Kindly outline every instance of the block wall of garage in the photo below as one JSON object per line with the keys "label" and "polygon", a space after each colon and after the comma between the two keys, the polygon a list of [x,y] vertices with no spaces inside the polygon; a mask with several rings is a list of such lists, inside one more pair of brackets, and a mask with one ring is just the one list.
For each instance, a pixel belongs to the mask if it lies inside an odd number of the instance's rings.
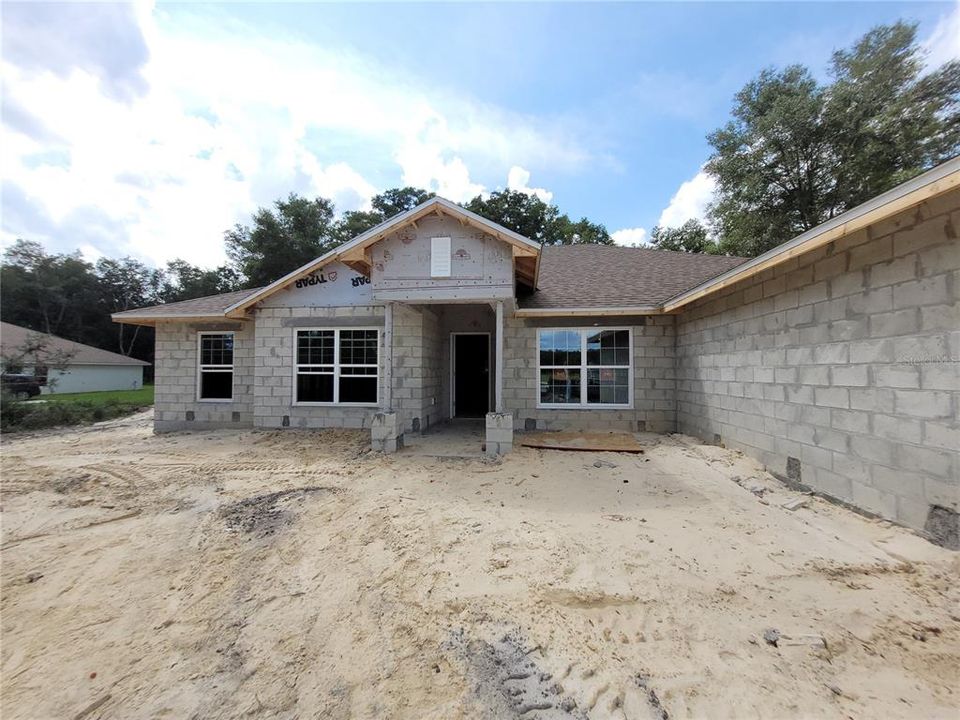
{"label": "block wall of garage", "polygon": [[[634,401],[632,410],[604,409],[600,407],[585,409],[546,409],[537,407],[539,392],[537,330],[551,326],[548,319],[529,320],[508,315],[505,319],[504,350],[504,407],[514,414],[516,430],[533,428],[550,430],[571,429],[617,429],[637,431],[673,432],[676,428],[675,336],[675,318],[671,316],[650,316],[642,319],[643,324],[622,323],[632,328],[633,348]],[[591,328],[594,320],[584,317],[582,321],[565,318],[557,326],[569,327],[573,324]]]}
{"label": "block wall of garage", "polygon": [[933,505],[956,511],[960,502],[958,404],[960,385],[960,242],[960,192],[954,191],[729,288],[721,295],[693,304],[677,320],[678,419],[680,430],[744,450],[762,460],[773,471],[876,514],[921,530]]}
{"label": "block wall of garage", "polygon": [[[161,432],[177,430],[240,427],[251,427],[253,423],[254,383],[254,324],[249,322],[210,324],[184,323],[159,323],[156,329],[155,342],[155,430]],[[227,331],[234,331],[234,361],[233,400],[223,402],[201,402],[197,401],[198,345],[198,332],[203,331]]]}

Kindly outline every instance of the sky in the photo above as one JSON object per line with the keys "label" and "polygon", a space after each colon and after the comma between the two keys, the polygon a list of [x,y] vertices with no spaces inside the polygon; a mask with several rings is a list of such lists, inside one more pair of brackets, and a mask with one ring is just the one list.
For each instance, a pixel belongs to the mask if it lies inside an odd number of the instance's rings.
{"label": "sky", "polygon": [[366,208],[377,191],[407,185],[427,188],[455,202],[508,187],[550,200],[571,216],[603,223],[620,244],[644,243],[655,224],[674,226],[703,215],[714,185],[701,169],[711,152],[705,136],[728,121],[734,94],[764,67],[803,63],[824,81],[831,52],[847,47],[874,25],[903,19],[915,22],[931,68],[960,54],[960,0],[949,2],[770,3],[334,4],[1,3],[0,65],[0,246],[21,238],[41,241],[51,252],[81,251],[85,258],[132,256],[158,266],[178,257],[209,268],[224,262],[223,232],[289,192],[332,198],[340,211]]}

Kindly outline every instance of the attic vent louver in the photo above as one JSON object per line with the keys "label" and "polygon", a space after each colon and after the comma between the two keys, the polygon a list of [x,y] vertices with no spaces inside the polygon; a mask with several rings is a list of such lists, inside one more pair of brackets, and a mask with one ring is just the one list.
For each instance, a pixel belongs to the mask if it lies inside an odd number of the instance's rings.
{"label": "attic vent louver", "polygon": [[431,277],[438,278],[450,277],[451,273],[451,237],[433,237],[431,240]]}

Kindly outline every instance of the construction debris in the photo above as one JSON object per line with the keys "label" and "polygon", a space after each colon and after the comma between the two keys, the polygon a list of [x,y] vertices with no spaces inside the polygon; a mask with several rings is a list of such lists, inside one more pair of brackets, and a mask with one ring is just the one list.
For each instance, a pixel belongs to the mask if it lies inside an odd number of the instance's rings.
{"label": "construction debris", "polygon": [[799,497],[787,501],[782,504],[781,507],[791,512],[801,508],[806,507],[809,503],[809,497]]}

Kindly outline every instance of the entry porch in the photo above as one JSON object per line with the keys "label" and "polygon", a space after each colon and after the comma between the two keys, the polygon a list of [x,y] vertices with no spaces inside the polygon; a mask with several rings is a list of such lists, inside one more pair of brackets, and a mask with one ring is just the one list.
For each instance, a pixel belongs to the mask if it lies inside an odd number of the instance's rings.
{"label": "entry porch", "polygon": [[380,407],[371,422],[372,449],[390,453],[404,446],[407,434],[420,434],[437,424],[452,420],[475,419],[483,422],[485,447],[488,455],[498,455],[511,451],[513,440],[513,415],[505,411],[503,397],[503,358],[504,316],[509,310],[504,299],[480,302],[387,302],[384,307],[383,354],[383,383]]}

